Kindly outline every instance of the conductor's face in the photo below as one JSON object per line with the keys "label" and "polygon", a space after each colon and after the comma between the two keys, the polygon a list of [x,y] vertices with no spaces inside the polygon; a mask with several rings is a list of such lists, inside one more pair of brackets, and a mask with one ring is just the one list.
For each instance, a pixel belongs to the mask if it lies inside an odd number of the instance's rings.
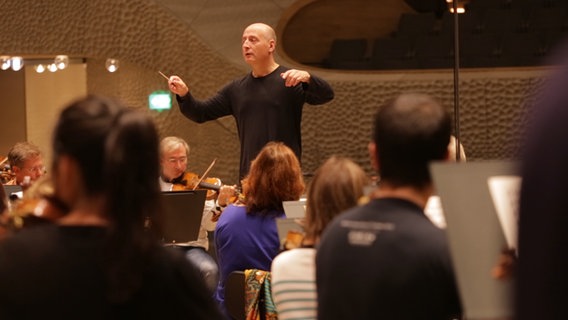
{"label": "conductor's face", "polygon": [[249,64],[266,63],[271,57],[275,47],[275,39],[271,35],[271,28],[263,24],[253,24],[246,28],[243,33],[242,40],[242,52],[244,60]]}
{"label": "conductor's face", "polygon": [[175,179],[183,174],[186,170],[188,161],[187,157],[187,153],[184,147],[181,146],[173,150],[163,153],[161,160],[162,173],[163,177],[169,180]]}

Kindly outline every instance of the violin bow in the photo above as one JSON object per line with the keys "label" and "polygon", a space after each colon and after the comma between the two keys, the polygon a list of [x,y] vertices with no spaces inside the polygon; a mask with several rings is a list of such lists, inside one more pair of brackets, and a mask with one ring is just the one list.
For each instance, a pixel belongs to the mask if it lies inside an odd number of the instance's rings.
{"label": "violin bow", "polygon": [[216,162],[217,159],[215,158],[206,170],[198,181],[193,188],[194,191],[197,188],[204,178],[212,168]]}

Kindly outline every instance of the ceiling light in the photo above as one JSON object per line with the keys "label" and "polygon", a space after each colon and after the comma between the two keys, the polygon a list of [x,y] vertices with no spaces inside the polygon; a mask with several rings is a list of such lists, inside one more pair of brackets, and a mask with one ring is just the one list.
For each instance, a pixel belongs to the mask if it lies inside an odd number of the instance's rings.
{"label": "ceiling light", "polygon": [[0,69],[2,70],[6,70],[10,68],[11,64],[10,57],[8,56],[1,56],[0,59]]}
{"label": "ceiling light", "polygon": [[39,65],[35,65],[34,68],[37,73],[43,73],[45,70],[45,66],[42,64],[37,64]]}
{"label": "ceiling light", "polygon": [[106,61],[105,66],[108,71],[112,73],[116,71],[119,67],[119,61],[116,59],[108,58]]}
{"label": "ceiling light", "polygon": [[47,65],[47,69],[51,72],[54,72],[58,70],[58,68],[56,64],[54,63],[50,63],[52,64]]}
{"label": "ceiling light", "polygon": [[69,57],[66,55],[57,55],[54,60],[54,63],[60,71],[64,69],[69,65]]}
{"label": "ceiling light", "polygon": [[18,71],[23,68],[24,64],[24,60],[23,59],[21,56],[14,56],[10,58],[11,63],[11,67],[13,71]]}

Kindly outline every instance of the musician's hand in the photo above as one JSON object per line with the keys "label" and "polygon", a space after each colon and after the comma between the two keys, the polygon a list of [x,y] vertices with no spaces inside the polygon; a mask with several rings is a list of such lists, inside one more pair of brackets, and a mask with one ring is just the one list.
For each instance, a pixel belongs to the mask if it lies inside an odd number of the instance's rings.
{"label": "musician's hand", "polygon": [[309,82],[311,77],[309,73],[305,71],[293,69],[290,69],[283,73],[281,73],[281,77],[285,80],[285,86],[290,87],[296,86],[298,84],[302,82],[306,82],[307,83]]}
{"label": "musician's hand", "polygon": [[218,205],[222,207],[224,207],[233,202],[231,199],[235,198],[236,192],[236,186],[231,186],[225,185],[220,187],[219,194],[217,200]]}
{"label": "musician's hand", "polygon": [[179,76],[173,75],[169,78],[168,82],[168,86],[171,92],[178,95],[182,97],[186,95],[189,91],[188,87],[185,83]]}

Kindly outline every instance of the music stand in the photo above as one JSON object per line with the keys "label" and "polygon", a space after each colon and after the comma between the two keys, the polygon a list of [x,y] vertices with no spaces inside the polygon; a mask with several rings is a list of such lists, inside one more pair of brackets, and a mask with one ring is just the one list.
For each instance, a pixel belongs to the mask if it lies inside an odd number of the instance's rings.
{"label": "music stand", "polygon": [[174,191],[162,192],[162,197],[164,209],[163,223],[163,233],[162,238],[164,243],[168,245],[175,245],[197,240],[202,220],[207,190],[193,190],[189,191]]}
{"label": "music stand", "polygon": [[503,176],[513,176],[518,174],[515,163],[503,161],[452,163],[432,163],[430,169],[436,192],[440,198],[447,225],[448,238],[454,268],[464,311],[464,316],[468,319],[502,319],[511,318],[513,314],[513,293],[514,283],[512,278],[504,279],[497,279],[493,276],[492,272],[499,262],[500,255],[504,249],[508,247],[504,231],[499,219],[488,184],[490,177]]}

